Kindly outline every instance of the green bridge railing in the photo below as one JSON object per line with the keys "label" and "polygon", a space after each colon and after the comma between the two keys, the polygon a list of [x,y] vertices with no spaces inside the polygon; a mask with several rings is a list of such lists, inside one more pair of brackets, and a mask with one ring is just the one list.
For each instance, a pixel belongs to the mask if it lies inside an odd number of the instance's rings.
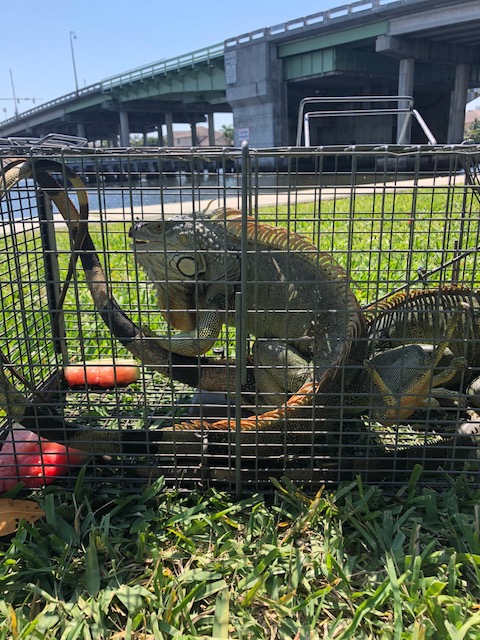
{"label": "green bridge railing", "polygon": [[150,79],[158,75],[164,74],[176,70],[181,71],[182,69],[223,57],[224,53],[224,42],[175,57],[148,64],[108,78],[100,82],[102,91],[106,91],[139,81]]}

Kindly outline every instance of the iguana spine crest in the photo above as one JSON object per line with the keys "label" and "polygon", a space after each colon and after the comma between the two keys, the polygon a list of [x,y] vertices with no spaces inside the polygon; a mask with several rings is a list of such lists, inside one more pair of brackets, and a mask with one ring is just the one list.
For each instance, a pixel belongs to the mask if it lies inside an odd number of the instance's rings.
{"label": "iguana spine crest", "polygon": [[[360,306],[355,296],[348,286],[348,276],[346,271],[330,254],[322,252],[304,237],[285,228],[259,222],[251,216],[247,216],[247,240],[257,244],[262,244],[268,249],[274,248],[279,250],[297,252],[305,259],[324,271],[327,277],[334,281],[344,297],[349,313],[349,318],[345,346],[336,364],[341,367],[346,361],[350,353],[351,342],[361,337],[364,332],[364,324]],[[227,231],[241,240],[243,231],[242,214],[238,209],[228,208],[213,210],[210,220],[225,222],[227,226]]]}

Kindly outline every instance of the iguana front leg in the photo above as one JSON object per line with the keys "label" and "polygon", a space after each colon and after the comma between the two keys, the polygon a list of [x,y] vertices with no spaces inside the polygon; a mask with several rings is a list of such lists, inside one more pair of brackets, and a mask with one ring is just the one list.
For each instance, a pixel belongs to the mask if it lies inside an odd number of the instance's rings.
{"label": "iguana front leg", "polygon": [[[418,409],[439,406],[432,394],[435,390],[440,391],[439,387],[450,381],[466,364],[465,358],[453,358],[449,366],[444,368],[440,373],[434,375],[431,354],[427,345],[408,345],[390,350],[380,354],[391,360],[386,367],[379,364],[378,357],[364,363],[374,385],[374,391],[378,392],[380,399],[378,405],[373,408],[370,414],[372,418],[387,426],[393,425],[407,419]],[[441,394],[448,394],[449,390],[441,389]],[[457,395],[453,390],[450,394]]]}
{"label": "iguana front leg", "polygon": [[[380,406],[374,407],[370,416],[387,426],[395,424],[409,418],[415,410],[431,406],[435,401],[431,394],[433,390],[450,381],[467,363],[465,358],[461,357],[454,358],[449,348],[449,343],[467,307],[462,304],[449,322],[445,338],[438,346],[413,344],[399,347],[381,353],[372,359],[364,362],[365,367],[373,383],[374,389],[381,397]],[[434,369],[449,352],[452,360],[440,373],[435,374]],[[442,389],[442,394],[448,392]]]}
{"label": "iguana front leg", "polygon": [[224,320],[224,315],[219,312],[210,310],[208,311],[199,311],[197,327],[190,331],[186,331],[164,337],[153,334],[147,327],[144,333],[154,336],[159,346],[171,352],[184,356],[188,356],[192,357],[202,355],[212,348],[219,336]]}
{"label": "iguana front leg", "polygon": [[286,342],[275,339],[256,339],[253,350],[255,367],[255,379],[258,392],[262,395],[262,400],[266,405],[279,406],[287,402],[289,395],[298,391],[302,385],[313,378],[313,366],[301,353]]}

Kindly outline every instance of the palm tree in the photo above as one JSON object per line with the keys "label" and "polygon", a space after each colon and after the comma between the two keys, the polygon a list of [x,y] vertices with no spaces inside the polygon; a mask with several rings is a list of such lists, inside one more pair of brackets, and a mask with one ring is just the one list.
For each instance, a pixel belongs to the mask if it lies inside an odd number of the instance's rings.
{"label": "palm tree", "polygon": [[225,139],[229,145],[233,145],[234,135],[234,129],[233,125],[231,125],[223,124],[221,130],[223,135]]}

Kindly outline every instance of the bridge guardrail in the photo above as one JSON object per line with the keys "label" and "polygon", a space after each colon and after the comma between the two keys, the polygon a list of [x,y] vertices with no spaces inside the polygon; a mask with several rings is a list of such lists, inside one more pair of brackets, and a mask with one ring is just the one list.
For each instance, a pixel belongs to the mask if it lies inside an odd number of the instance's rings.
{"label": "bridge guardrail", "polygon": [[16,116],[1,122],[1,126],[16,122],[20,119],[27,118],[40,111],[44,111],[55,106],[64,104],[70,101],[92,93],[109,91],[113,88],[117,87],[147,78],[159,73],[165,73],[172,70],[179,69],[194,64],[202,62],[207,62],[211,59],[218,58],[224,55],[224,42],[214,45],[172,58],[163,60],[136,68],[119,75],[113,76],[101,81],[42,104],[34,108],[28,110]]}
{"label": "bridge guardrail", "polygon": [[179,70],[187,66],[203,62],[207,62],[211,59],[222,57],[224,53],[224,42],[214,45],[172,58],[161,60],[157,62],[136,68],[119,75],[113,76],[101,81],[102,92],[107,91],[120,86],[152,77],[155,75],[178,69]]}
{"label": "bridge guardrail", "polygon": [[270,36],[276,36],[291,32],[297,29],[327,24],[340,19],[355,17],[360,13],[377,10],[388,5],[399,4],[403,3],[403,0],[358,0],[358,1],[306,16],[237,36],[229,39],[225,41],[225,49]]}
{"label": "bridge guardrail", "polygon": [[5,120],[0,123],[3,126],[17,121],[30,116],[38,112],[47,110],[47,109],[70,101],[76,99],[80,96],[88,95],[97,92],[101,90],[101,83],[96,83],[80,89],[78,91],[74,91],[47,102],[41,104],[18,115]]}

